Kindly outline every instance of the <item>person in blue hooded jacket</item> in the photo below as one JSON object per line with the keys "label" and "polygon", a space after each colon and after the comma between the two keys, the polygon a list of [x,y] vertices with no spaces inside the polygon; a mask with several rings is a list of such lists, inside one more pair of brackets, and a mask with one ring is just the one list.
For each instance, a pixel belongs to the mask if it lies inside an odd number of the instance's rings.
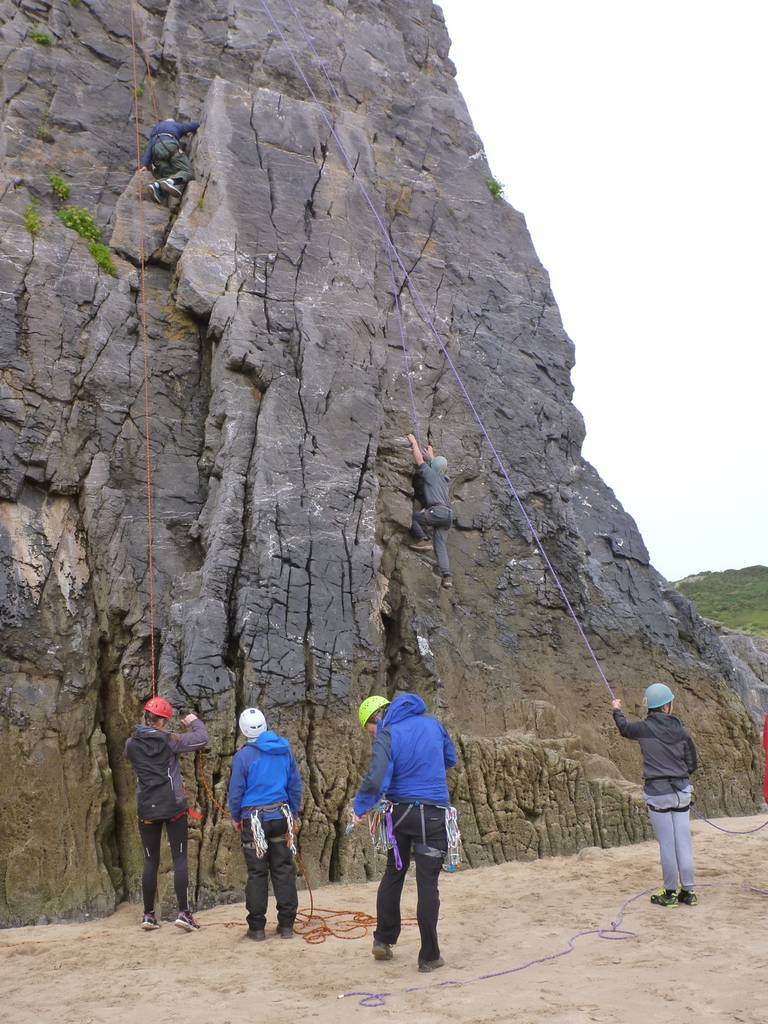
{"label": "person in blue hooded jacket", "polygon": [[248,874],[246,886],[246,903],[249,939],[264,941],[268,898],[268,882],[271,877],[277,908],[277,933],[283,938],[291,938],[298,905],[295,869],[288,831],[292,824],[298,830],[298,817],[302,796],[302,784],[297,765],[288,740],[269,730],[263,713],[258,708],[247,708],[239,717],[239,728],[247,742],[233,757],[228,794],[229,809],[234,829],[240,833]]}
{"label": "person in blue hooded jacket", "polygon": [[429,972],[445,965],[438,946],[437,926],[440,906],[438,884],[442,864],[448,848],[445,813],[450,804],[445,770],[457,764],[456,751],[445,729],[440,722],[426,714],[426,704],[419,695],[406,693],[397,697],[388,707],[374,738],[370,767],[360,786],[354,802],[355,823],[360,821],[383,797],[392,803],[392,826],[401,864],[398,869],[394,849],[388,851],[386,869],[377,893],[377,926],[374,934],[372,954],[378,960],[390,960],[401,929],[400,900],[412,853],[416,864],[417,918],[421,940],[418,962],[418,971]]}
{"label": "person in blue hooded jacket", "polygon": [[199,122],[186,123],[168,119],[155,124],[151,130],[147,147],[142,159],[142,166],[154,173],[156,179],[148,187],[155,201],[161,204],[163,193],[181,197],[185,186],[195,177],[191,161],[182,148],[181,139],[186,135],[195,133],[199,127]]}

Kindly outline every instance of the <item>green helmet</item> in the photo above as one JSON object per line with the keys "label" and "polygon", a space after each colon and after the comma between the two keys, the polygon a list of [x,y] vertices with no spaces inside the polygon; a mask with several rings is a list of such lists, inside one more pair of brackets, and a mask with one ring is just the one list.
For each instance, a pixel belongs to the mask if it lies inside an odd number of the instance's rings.
{"label": "green helmet", "polygon": [[359,707],[358,716],[361,727],[365,728],[372,716],[377,712],[391,703],[386,697],[378,695],[372,695],[363,700]]}

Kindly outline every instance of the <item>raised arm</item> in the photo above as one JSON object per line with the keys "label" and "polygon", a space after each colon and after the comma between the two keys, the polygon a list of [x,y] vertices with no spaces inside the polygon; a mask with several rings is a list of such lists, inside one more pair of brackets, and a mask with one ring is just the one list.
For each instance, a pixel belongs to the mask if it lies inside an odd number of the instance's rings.
{"label": "raised arm", "polygon": [[202,721],[193,714],[189,714],[181,722],[188,727],[188,732],[182,734],[174,733],[168,737],[170,748],[177,754],[203,749],[207,745],[209,737],[207,729]]}
{"label": "raised arm", "polygon": [[425,461],[418,442],[413,434],[405,435],[411,446],[413,457],[417,466],[423,465]]}

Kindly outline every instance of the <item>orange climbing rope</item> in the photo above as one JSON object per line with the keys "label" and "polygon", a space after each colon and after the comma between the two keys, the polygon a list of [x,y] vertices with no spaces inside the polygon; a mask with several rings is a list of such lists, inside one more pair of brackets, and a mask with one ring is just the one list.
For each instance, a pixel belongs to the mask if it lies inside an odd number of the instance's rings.
{"label": "orange climbing rope", "polygon": [[141,188],[141,152],[138,101],[137,91],[138,87],[134,7],[134,0],[130,0],[130,16],[132,53],[133,107],[135,128],[137,201],[139,213],[140,294],[141,317],[143,344],[144,422],[145,434],[145,454],[147,521],[147,563],[150,639],[150,668],[152,695],[156,695],[153,563],[152,485],[150,437],[149,400],[149,351],[145,284],[144,215]]}

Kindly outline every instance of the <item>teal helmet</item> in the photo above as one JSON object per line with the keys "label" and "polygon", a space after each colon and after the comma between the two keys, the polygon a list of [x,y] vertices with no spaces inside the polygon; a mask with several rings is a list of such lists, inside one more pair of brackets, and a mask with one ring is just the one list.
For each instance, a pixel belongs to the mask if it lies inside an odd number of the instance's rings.
{"label": "teal helmet", "polygon": [[442,456],[435,456],[431,463],[432,468],[441,476],[446,476],[448,468],[448,463],[446,458]]}
{"label": "teal helmet", "polygon": [[659,708],[674,701],[674,695],[671,689],[665,684],[656,682],[649,685],[645,691],[643,702],[644,706],[650,710]]}

